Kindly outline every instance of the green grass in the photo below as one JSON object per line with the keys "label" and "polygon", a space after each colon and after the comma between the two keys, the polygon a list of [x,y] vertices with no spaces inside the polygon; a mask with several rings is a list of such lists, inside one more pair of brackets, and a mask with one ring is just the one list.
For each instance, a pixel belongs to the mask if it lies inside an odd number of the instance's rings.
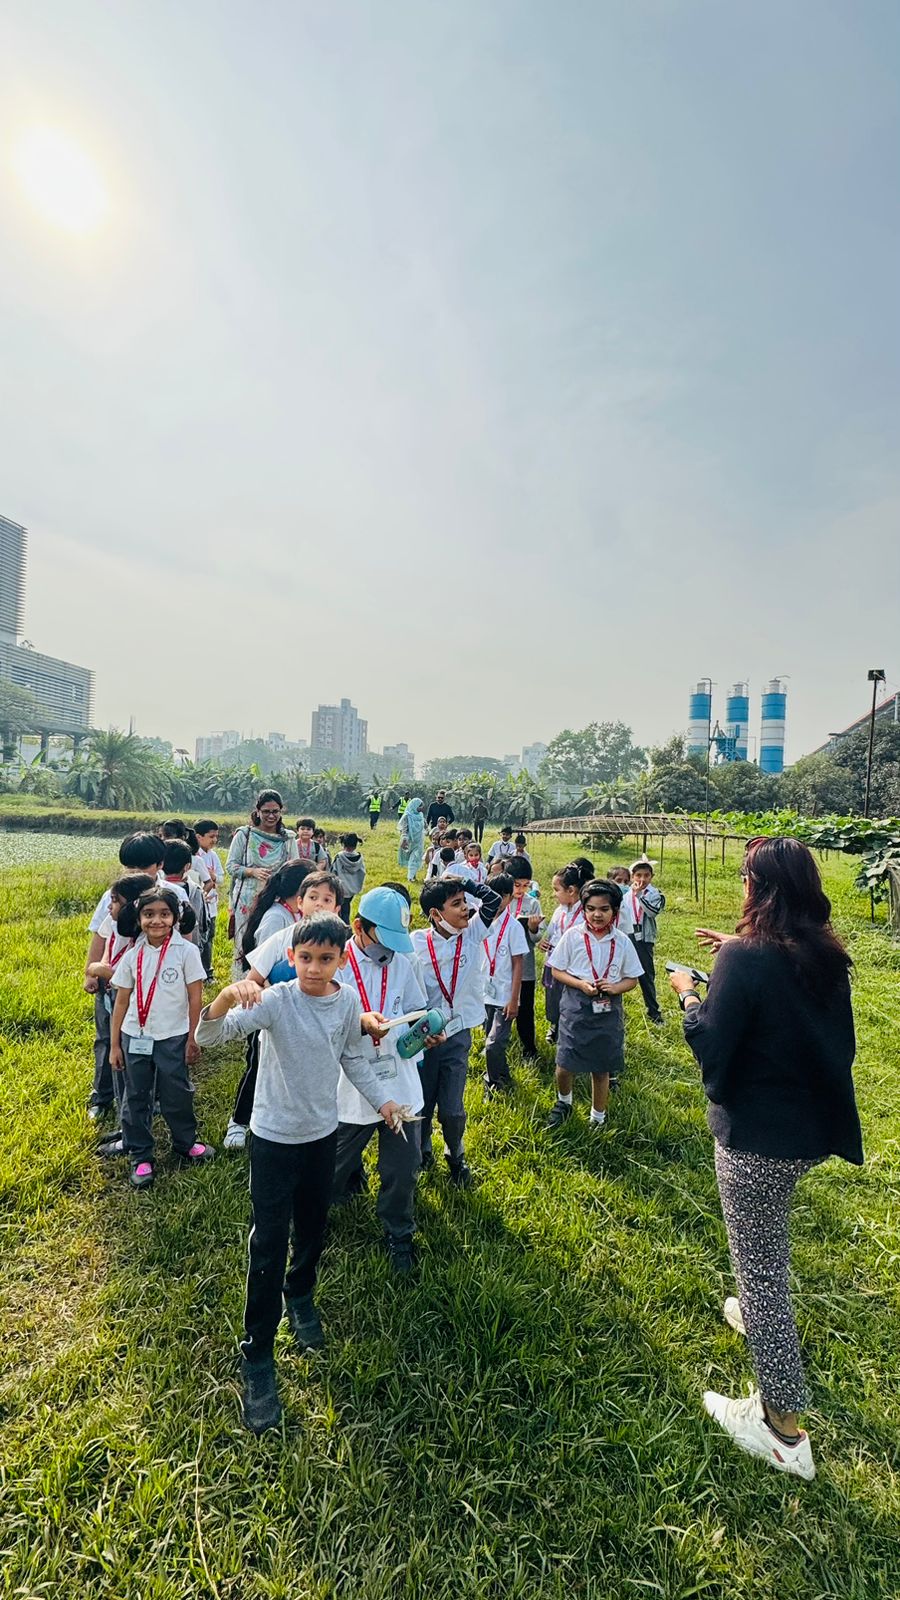
{"label": "green grass", "polygon": [[[164,1168],[154,1191],[138,1197],[94,1158],[84,1108],[90,1080],[90,1003],[79,987],[88,912],[116,868],[111,850],[108,872],[98,861],[12,866],[0,874],[3,945],[0,998],[5,1040],[0,1091],[0,1197],[4,1224],[0,1284],[0,1596],[131,1599],[348,1600],[642,1596],[852,1600],[900,1594],[898,1431],[900,1404],[899,957],[850,885],[854,864],[833,859],[825,865],[840,928],[853,944],[866,1166],[858,1172],[834,1161],[810,1176],[799,1193],[794,1230],[799,1319],[815,1404],[809,1418],[820,1474],[812,1486],[784,1479],[735,1453],[700,1412],[704,1385],[737,1390],[751,1377],[744,1345],[720,1320],[730,1275],[700,1090],[666,990],[667,1032],[650,1034],[638,996],[628,1000],[628,1073],[604,1137],[590,1137],[585,1106],[555,1141],[540,1130],[552,1096],[551,1063],[529,1072],[513,1052],[519,1088],[511,1103],[482,1106],[473,1056],[468,1147],[480,1186],[460,1196],[439,1172],[420,1186],[421,1271],[416,1284],[397,1286],[380,1256],[371,1197],[336,1217],[319,1284],[331,1345],[320,1358],[301,1358],[279,1339],[285,1430],[255,1442],[238,1424],[235,1343],[240,1323],[248,1209],[244,1157],[224,1158],[198,1173]],[[235,1051],[208,1052],[196,1074],[201,1130],[219,1142],[241,1065]],[[685,857],[667,843],[662,956],[696,954]],[[733,925],[738,903],[737,853],[711,866],[708,922]],[[371,881],[396,873],[392,827],[365,841]],[[542,885],[571,850],[546,840],[534,852]]]}

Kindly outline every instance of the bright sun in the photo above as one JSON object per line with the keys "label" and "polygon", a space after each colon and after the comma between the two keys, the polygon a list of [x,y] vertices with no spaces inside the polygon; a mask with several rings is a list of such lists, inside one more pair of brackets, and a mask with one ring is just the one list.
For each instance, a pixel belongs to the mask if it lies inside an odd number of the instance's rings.
{"label": "bright sun", "polygon": [[62,131],[49,126],[35,126],[21,133],[13,148],[12,164],[15,175],[31,205],[48,222],[73,234],[88,234],[98,227],[107,209],[107,193],[98,169],[83,149]]}

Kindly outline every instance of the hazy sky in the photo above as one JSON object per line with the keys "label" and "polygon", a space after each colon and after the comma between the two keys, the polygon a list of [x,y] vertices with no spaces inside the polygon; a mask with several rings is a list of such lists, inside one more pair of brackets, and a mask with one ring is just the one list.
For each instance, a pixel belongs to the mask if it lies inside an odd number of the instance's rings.
{"label": "hazy sky", "polygon": [[[795,757],[865,709],[870,665],[900,685],[900,328],[897,317],[900,5],[890,0],[258,0],[10,0],[0,29],[0,511],[31,529],[26,629],[36,646],[95,667],[97,720],[184,742],[220,726],[308,737],[311,708],[348,694],[369,719],[370,744],[407,740],[418,756],[505,752],[590,720],[623,717],[645,743],[685,725],[688,684],[698,676],[752,679],[751,733],[758,732],[758,686],[773,674],[789,674],[788,756]],[[18,138],[46,124],[75,140],[96,162],[109,201],[100,225],[78,236],[34,211],[9,163]]]}

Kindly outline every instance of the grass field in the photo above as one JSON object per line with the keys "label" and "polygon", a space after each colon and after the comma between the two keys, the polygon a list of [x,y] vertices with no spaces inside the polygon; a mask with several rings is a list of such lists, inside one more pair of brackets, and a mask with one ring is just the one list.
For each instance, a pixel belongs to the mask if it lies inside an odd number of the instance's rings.
{"label": "grass field", "polygon": [[[730,1281],[701,1093],[667,989],[665,1033],[649,1032],[638,995],[628,997],[628,1073],[605,1135],[590,1135],[585,1109],[552,1141],[541,1130],[552,1096],[551,1060],[529,1072],[513,1052],[519,1088],[510,1103],[483,1105],[473,1056],[468,1146],[479,1187],[460,1195],[439,1171],[421,1184],[419,1280],[398,1286],[376,1249],[379,1232],[370,1196],[335,1218],[318,1293],[331,1344],[319,1358],[303,1358],[279,1341],[285,1430],[254,1441],[238,1423],[236,1368],[248,1210],[245,1157],[224,1157],[197,1173],[164,1168],[153,1191],[138,1196],[95,1159],[84,1109],[90,1082],[91,1011],[80,980],[89,912],[114,871],[75,843],[70,860],[0,870],[2,1059],[0,1325],[0,1597],[132,1600],[418,1600],[648,1596],[815,1600],[900,1596],[900,1148],[900,958],[851,886],[852,864],[828,861],[827,883],[856,962],[857,1074],[868,1159],[859,1171],[833,1161],[805,1180],[794,1216],[797,1306],[815,1407],[808,1417],[820,1477],[806,1486],[737,1454],[701,1413],[702,1387],[737,1391],[751,1378],[743,1343],[720,1320]],[[241,1065],[235,1051],[208,1052],[196,1072],[201,1131],[219,1144]],[[695,956],[686,858],[666,844],[662,956]],[[708,923],[733,925],[739,900],[738,854],[711,865]],[[366,843],[371,882],[396,874],[393,829]],[[572,849],[543,840],[534,853],[542,886]]]}

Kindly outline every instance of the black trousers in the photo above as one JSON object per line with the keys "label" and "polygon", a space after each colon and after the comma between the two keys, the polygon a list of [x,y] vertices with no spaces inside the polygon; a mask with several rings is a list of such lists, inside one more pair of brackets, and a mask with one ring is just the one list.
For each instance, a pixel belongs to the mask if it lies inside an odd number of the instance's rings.
{"label": "black trousers", "polygon": [[421,1122],[406,1125],[406,1138],[392,1132],[382,1120],[377,1123],[359,1124],[339,1123],[333,1197],[336,1203],[348,1198],[347,1184],[361,1168],[363,1153],[374,1135],[378,1141],[378,1170],[381,1185],[375,1209],[387,1236],[406,1239],[411,1237],[415,1228],[414,1201],[417,1174],[421,1163]]}
{"label": "black trousers", "polygon": [[207,926],[206,935],[200,948],[201,959],[208,977],[213,975],[213,964],[212,955],[215,936],[217,918],[214,916],[209,918]]}
{"label": "black trousers", "polygon": [[370,831],[374,831],[377,826],[381,812],[373,812],[369,811],[369,819]]}
{"label": "black trousers", "polygon": [[352,899],[348,897],[342,899],[339,913],[342,920],[349,926],[351,921],[350,912],[351,911]]}
{"label": "black trousers", "polygon": [[483,840],[484,830],[485,824],[483,820],[476,819],[473,823],[474,842],[481,843]]}
{"label": "black trousers", "polygon": [[662,1015],[656,991],[654,950],[654,944],[631,938],[643,969],[643,975],[638,982],[650,1020],[658,1020]]}
{"label": "black trousers", "polygon": [[173,1148],[178,1154],[186,1155],[196,1141],[197,1130],[193,1104],[193,1089],[185,1060],[186,1034],[155,1041],[152,1056],[132,1055],[130,1048],[130,1036],[122,1032],[121,1038],[125,1061],[124,1075],[125,1092],[121,1107],[121,1117],[124,1148],[135,1162],[153,1161],[154,1154],[153,1119],[154,1098],[158,1099],[161,1112],[170,1130]]}
{"label": "black trousers", "polygon": [[525,1056],[533,1056],[538,1054],[535,1031],[535,1001],[536,979],[523,980],[521,984],[519,1009],[516,1021],[516,1028]]}
{"label": "black trousers", "polygon": [[238,1089],[232,1114],[232,1122],[244,1128],[249,1127],[253,1108],[259,1063],[259,1031],[248,1035],[245,1050],[245,1071]]}
{"label": "black trousers", "polygon": [[[281,1144],[250,1135],[250,1186],[252,1213],[244,1321],[245,1336],[239,1348],[247,1362],[262,1362],[271,1358],[282,1311],[282,1299],[294,1300],[312,1293],[323,1245],[334,1176],[337,1130],[324,1138],[303,1144]],[[290,1264],[286,1270],[292,1228],[293,1236]]]}

